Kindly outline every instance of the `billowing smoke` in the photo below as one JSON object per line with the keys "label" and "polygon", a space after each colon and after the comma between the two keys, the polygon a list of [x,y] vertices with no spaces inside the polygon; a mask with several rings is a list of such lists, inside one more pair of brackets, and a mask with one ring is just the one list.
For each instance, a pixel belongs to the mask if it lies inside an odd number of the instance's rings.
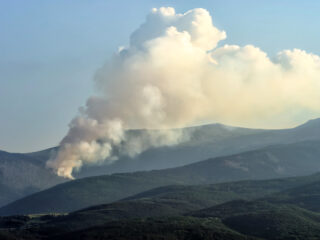
{"label": "billowing smoke", "polygon": [[[179,128],[203,122],[220,122],[235,125],[257,127],[267,127],[281,119],[289,126],[295,123],[290,117],[295,112],[302,112],[320,113],[320,57],[298,49],[281,51],[274,59],[270,59],[263,51],[251,45],[244,46],[228,45],[217,47],[218,42],[226,38],[226,33],[213,26],[210,14],[205,9],[195,9],[182,14],[176,14],[173,8],[152,9],[145,22],[131,35],[129,46],[120,50],[107,65],[98,71],[96,81],[99,91],[97,95],[89,98],[85,107],[81,109],[78,116],[72,120],[68,134],[61,142],[59,151],[47,164],[61,176],[72,178],[73,169],[78,169],[84,164],[93,164],[103,161],[113,162],[121,155],[133,156],[151,147],[176,144],[188,138]],[[140,134],[132,134],[131,129],[147,129]]]}

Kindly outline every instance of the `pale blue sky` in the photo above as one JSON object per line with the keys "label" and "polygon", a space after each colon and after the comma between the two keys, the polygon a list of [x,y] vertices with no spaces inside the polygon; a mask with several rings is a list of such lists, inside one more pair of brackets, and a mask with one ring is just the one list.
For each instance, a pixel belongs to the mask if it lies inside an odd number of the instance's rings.
{"label": "pale blue sky", "polygon": [[299,48],[320,55],[320,33],[319,29],[320,15],[320,1],[314,0],[241,0],[178,0],[174,1],[146,0],[39,0],[0,0],[0,150],[24,152],[39,150],[57,145],[68,129],[68,124],[77,111],[78,107],[84,104],[86,99],[93,91],[93,76],[95,72],[111,55],[119,46],[127,44],[130,33],[142,23],[146,15],[153,7],[168,6],[174,6],[177,12],[184,12],[192,8],[202,7],[207,9],[213,17],[214,24],[227,32],[228,38],[223,43],[243,45],[248,44],[253,44],[264,50],[272,57],[280,50],[285,49]]}

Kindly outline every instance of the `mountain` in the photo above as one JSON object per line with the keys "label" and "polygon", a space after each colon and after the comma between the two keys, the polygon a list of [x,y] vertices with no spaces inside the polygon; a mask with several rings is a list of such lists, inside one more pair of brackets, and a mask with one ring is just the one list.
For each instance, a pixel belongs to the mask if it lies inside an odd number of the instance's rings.
{"label": "mountain", "polygon": [[156,188],[130,197],[114,203],[98,205],[83,209],[69,214],[65,216],[60,216],[51,222],[46,224],[46,228],[60,228],[55,230],[56,232],[65,229],[79,230],[85,227],[100,225],[107,222],[137,218],[141,218],[165,216],[178,216],[189,212],[224,203],[229,201],[241,199],[246,200],[251,200],[267,196],[274,193],[310,183],[320,181],[320,174],[316,174],[311,176],[270,180],[250,181],[243,181],[209,185],[185,186],[181,185]]}
{"label": "mountain", "polygon": [[[46,228],[45,223],[42,218],[18,217],[11,217],[10,221],[15,223],[15,225],[9,223],[5,226],[0,228],[0,238],[4,240],[18,240],[22,239],[27,240],[78,240],[106,239],[121,240],[132,240],[130,239],[141,240],[147,239],[154,240],[161,240],[165,239],[172,240],[190,240],[194,239],[211,240],[263,240],[250,236],[246,236],[227,227],[219,221],[212,219],[204,219],[198,218],[177,216],[179,217],[146,218],[148,219],[141,218],[110,222],[100,225],[75,231],[55,232],[56,228]],[[5,227],[11,227],[10,229]]]}
{"label": "mountain", "polygon": [[298,186],[294,188],[290,189],[287,190],[280,193],[274,194],[268,198],[266,200],[272,203],[292,204],[302,208],[304,208],[311,211],[318,212],[320,213],[320,181],[316,181],[302,186]]}
{"label": "mountain", "polygon": [[[317,211],[310,211],[310,206],[314,206],[315,202],[307,202],[302,208],[300,200],[301,193],[305,197],[319,195],[320,174],[310,176],[304,177],[257,181],[245,181],[211,185],[207,186],[172,186],[155,189],[112,204],[96,206],[63,216],[44,226],[58,233],[53,239],[71,239],[75,237],[79,239],[88,239],[99,236],[110,237],[114,239],[131,239],[135,237],[151,235],[153,237],[166,238],[169,231],[173,231],[172,239],[191,239],[183,234],[177,234],[178,229],[182,232],[187,232],[197,227],[200,231],[192,232],[193,238],[200,239],[218,239],[223,235],[222,239],[232,239],[233,235],[226,236],[222,233],[236,234],[239,239],[245,238],[250,239],[275,239],[279,240],[292,239],[320,239],[320,216]],[[289,195],[297,199],[293,202],[279,201],[279,197]],[[278,191],[268,197],[260,197],[269,194],[273,191]],[[203,208],[206,204],[213,204],[213,207]],[[217,204],[216,199],[220,200],[222,204]],[[248,198],[245,200],[231,200],[235,199]],[[202,209],[194,211],[192,209],[200,209],[202,204]],[[193,224],[185,226],[187,222]],[[275,201],[276,195],[278,200]],[[165,205],[170,207],[162,207]]]}
{"label": "mountain", "polygon": [[316,174],[310,176],[269,180],[233,182],[220,184],[189,186],[182,186],[184,185],[162,187],[150,190],[130,197],[114,203],[98,205],[80,210],[58,218],[53,221],[53,225],[47,224],[46,227],[59,227],[59,232],[62,229],[69,229],[78,230],[84,227],[100,225],[107,222],[115,221],[138,218],[143,218],[165,216],[177,216],[198,210],[221,204],[235,200],[252,200],[262,198],[272,194],[282,193],[282,191],[303,186],[310,183],[320,182],[320,174]]}
{"label": "mountain", "polygon": [[45,167],[45,162],[27,155],[25,154],[10,153],[2,151],[0,151],[0,206],[4,205],[10,202],[19,198],[33,193],[53,186],[59,183],[65,182],[65,180],[57,176],[47,169]]}
{"label": "mountain", "polygon": [[[76,178],[80,178],[107,174],[127,172],[142,171],[171,168],[185,165],[200,161],[205,159],[229,155],[261,148],[266,146],[280,144],[285,144],[311,140],[320,140],[320,119],[313,119],[295,128],[275,130],[271,130],[253,129],[228,126],[221,124],[212,124],[200,126],[184,128],[182,131],[191,138],[187,141],[183,142],[176,145],[156,148],[152,148],[144,152],[133,158],[125,157],[121,157],[116,161],[111,164],[104,164],[96,166],[85,166],[78,172],[74,174]],[[56,150],[59,148],[54,148],[34,153],[30,156],[46,161],[49,157],[52,150]],[[143,134],[145,130],[132,130],[128,133],[135,135]]]}
{"label": "mountain", "polygon": [[319,203],[320,197],[320,179],[315,181],[275,193],[257,200],[252,201],[240,200],[232,201],[219,205],[203,209],[187,214],[194,217],[209,218],[220,218],[224,224],[230,228],[243,234],[269,239],[320,239],[320,207]]}
{"label": "mountain", "polygon": [[[188,140],[172,146],[152,148],[133,158],[126,157],[122,156],[116,161],[111,164],[104,164],[96,166],[85,166],[78,172],[73,173],[77,179],[78,178],[124,172],[131,172],[145,170],[163,169],[168,168],[185,165],[190,163],[195,162],[211,157],[223,155],[230,153],[243,151],[242,147],[236,148],[232,151],[228,143],[231,139],[241,137],[246,137],[250,135],[269,131],[270,130],[254,129],[227,126],[222,124],[208,124],[210,125],[205,125],[172,130],[182,132],[186,135]],[[53,152],[58,150],[58,147],[56,147],[37,152],[29,153],[24,154],[44,162],[51,156]],[[144,135],[147,130],[129,130],[128,133],[129,139],[131,136]],[[251,149],[256,147],[246,146]]]}
{"label": "mountain", "polygon": [[[277,192],[281,192],[281,197],[286,196],[286,194],[293,192],[292,196],[297,196],[296,189],[306,189],[306,186],[312,186],[318,184],[320,181],[320,174],[318,173],[309,176],[285,178],[274,179],[270,180],[252,180],[232,182],[214,184],[204,185],[173,185],[155,188],[148,191],[142,192],[124,199],[122,201],[143,200],[150,200],[159,202],[168,201],[186,201],[195,208],[202,208],[219,204],[236,199],[241,199],[246,200],[255,199],[270,195],[274,201],[275,197],[278,196]],[[308,195],[312,195],[309,192]]]}
{"label": "mountain", "polygon": [[[0,206],[1,206],[25,196],[48,188],[68,180],[58,177],[45,167],[47,161],[54,151],[58,151],[57,147],[36,152],[28,153],[11,153],[0,150]],[[149,165],[137,159],[122,159],[119,164],[84,167],[83,170],[75,174],[78,178],[87,176],[91,176],[105,174],[116,171],[129,171],[139,169],[144,165],[154,168],[161,168],[160,165],[152,165],[157,161],[162,164],[162,167],[167,167],[178,164],[183,165],[183,159],[179,159],[180,163],[176,163],[172,160],[178,156],[174,153],[174,149],[180,147],[180,145],[170,148],[169,152],[166,149],[166,156],[169,156],[168,161],[158,161],[155,155],[164,150],[151,149],[147,154],[155,161],[151,160]],[[242,136],[263,131],[254,129],[234,128],[231,130],[227,127],[220,124],[214,124],[184,129],[191,136],[189,141],[183,144],[190,146],[200,146],[204,143],[210,141],[214,142],[235,137]],[[142,134],[144,130],[132,130],[129,134]],[[198,154],[193,161],[202,159],[202,156]]]}
{"label": "mountain", "polygon": [[170,169],[108,175],[80,179],[61,184],[54,187],[31,195],[16,201],[0,209],[0,215],[41,213],[58,212],[68,212],[94,205],[113,202],[156,187],[175,184],[186,184],[190,185],[215,183],[251,179],[267,179],[311,174],[320,171],[320,141],[307,141],[299,143],[272,146],[257,150],[251,151],[229,156],[214,158],[184,166]]}
{"label": "mountain", "polygon": [[[286,144],[311,140],[320,140],[320,119],[313,119],[295,128],[276,130],[268,130],[241,128],[228,126],[221,124],[215,124],[186,128],[183,131],[190,136],[190,140],[174,146],[155,148],[150,149],[133,158],[122,157],[118,160],[109,165],[91,166],[86,166],[79,172],[74,174],[77,178],[124,172],[129,172],[170,168],[181,166],[197,162],[205,159],[229,155],[261,148],[266,146],[280,144]],[[136,130],[133,134],[139,134],[140,130]]]}
{"label": "mountain", "polygon": [[[291,197],[299,197],[299,193],[305,196],[319,194],[320,173],[309,176],[255,181],[242,181],[209,185],[189,186],[170,186],[153,189],[114,203],[94,206],[68,214],[39,215],[0,217],[0,239],[84,239],[169,239],[206,239],[210,240],[217,239],[275,239],[279,240],[292,239],[318,239],[320,235],[320,215],[316,212],[308,210],[309,206],[299,207],[299,203],[293,204],[282,201],[289,192]],[[302,194],[302,189],[306,189]]]}
{"label": "mountain", "polygon": [[[214,124],[187,128],[183,130],[190,136],[189,140],[174,146],[149,149],[133,159],[123,157],[110,165],[86,166],[79,172],[74,175],[79,178],[116,173],[169,168],[186,165],[192,163],[205,159],[228,155],[261,148],[269,145],[284,144],[308,140],[315,140],[320,139],[320,119],[314,119],[296,128],[280,130],[268,130],[250,129],[226,126],[221,124]],[[51,173],[51,171],[45,168],[45,163],[49,158],[52,152],[58,150],[58,148],[53,148],[37,152],[20,154],[0,151],[0,207],[8,203],[30,194],[46,189],[59,183],[67,181],[66,179],[60,178]],[[132,130],[130,134],[141,134],[144,130]],[[174,184],[177,182],[169,180],[167,184]],[[233,160],[229,164],[233,165]],[[276,173],[274,177],[279,176]],[[160,186],[161,184],[151,186]],[[281,167],[277,171],[281,171]],[[230,180],[238,179],[238,177]]]}
{"label": "mountain", "polygon": [[286,239],[319,239],[320,235],[320,216],[316,213],[292,205],[278,204],[274,204],[261,200],[251,201],[237,200],[195,212],[189,215],[191,215],[195,217],[220,219],[224,225],[242,234],[265,239],[279,240]]}

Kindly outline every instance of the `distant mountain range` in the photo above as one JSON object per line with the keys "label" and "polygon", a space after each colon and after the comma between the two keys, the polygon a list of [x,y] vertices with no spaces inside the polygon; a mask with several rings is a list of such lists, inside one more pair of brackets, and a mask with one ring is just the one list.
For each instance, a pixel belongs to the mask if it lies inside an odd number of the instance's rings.
{"label": "distant mountain range", "polygon": [[253,180],[305,175],[314,173],[320,171],[320,140],[314,141],[306,141],[297,143],[277,145],[228,156],[213,158],[184,166],[175,168],[131,173],[124,173],[85,178],[67,182],[37,193],[31,195],[16,201],[4,207],[0,208],[0,215],[27,214],[59,212],[69,212],[94,205],[113,202],[137,193],[161,186],[176,184],[192,185],[199,184],[208,184],[249,179]]}
{"label": "distant mountain range", "polygon": [[284,144],[299,142],[309,140],[320,140],[320,119],[316,119],[308,121],[304,124],[292,129],[271,130],[253,129],[226,126],[221,124],[214,124],[188,128],[184,129],[191,136],[190,140],[171,147],[167,147],[153,148],[146,151],[132,159],[123,157],[116,161],[110,165],[94,166],[84,167],[79,173],[75,173],[76,178],[116,173],[171,168],[186,165],[210,158],[229,155],[251,150],[258,149],[269,145]]}
{"label": "distant mountain range", "polygon": [[[320,139],[320,119],[315,119],[293,129],[275,130],[265,130],[231,127],[220,124],[207,125],[189,128],[184,129],[190,133],[191,137],[189,141],[174,146],[149,149],[133,159],[127,158],[122,158],[110,165],[105,165],[85,167],[79,172],[74,175],[79,178],[116,173],[170,168],[185,165],[206,159],[243,152],[260,148],[270,145],[294,143],[309,140],[315,140]],[[23,154],[11,153],[0,151],[0,207],[22,197],[48,188],[68,180],[56,176],[50,170],[45,168],[45,162],[49,159],[51,152],[57,150],[57,148],[53,148],[41,151]],[[139,134],[139,130],[135,130],[135,134]],[[229,162],[235,168],[233,161]],[[281,171],[280,167],[277,171]]]}

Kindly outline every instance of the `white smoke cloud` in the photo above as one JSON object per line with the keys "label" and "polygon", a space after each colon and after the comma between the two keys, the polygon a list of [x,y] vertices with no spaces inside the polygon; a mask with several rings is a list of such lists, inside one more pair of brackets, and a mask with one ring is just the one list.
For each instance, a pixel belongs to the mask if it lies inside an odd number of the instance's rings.
{"label": "white smoke cloud", "polygon": [[[131,35],[129,47],[120,49],[111,62],[98,71],[96,80],[99,91],[98,95],[89,98],[86,105],[71,123],[69,132],[61,142],[59,152],[46,164],[56,171],[58,175],[71,178],[74,169],[78,169],[84,164],[92,164],[103,161],[115,161],[119,155],[133,156],[149,148],[179,143],[187,138],[183,130],[169,130],[173,128],[183,127],[202,122],[221,122],[234,125],[268,127],[278,119],[285,118],[287,126],[294,124],[294,120],[284,117],[290,111],[307,111],[320,114],[320,57],[298,49],[281,51],[273,60],[258,48],[251,45],[244,46],[228,45],[217,48],[217,44],[226,37],[226,33],[213,26],[210,14],[205,9],[195,9],[182,14],[176,14],[173,8],[152,9],[145,22]],[[159,129],[155,131],[145,131],[141,134],[128,134],[128,129]]]}

